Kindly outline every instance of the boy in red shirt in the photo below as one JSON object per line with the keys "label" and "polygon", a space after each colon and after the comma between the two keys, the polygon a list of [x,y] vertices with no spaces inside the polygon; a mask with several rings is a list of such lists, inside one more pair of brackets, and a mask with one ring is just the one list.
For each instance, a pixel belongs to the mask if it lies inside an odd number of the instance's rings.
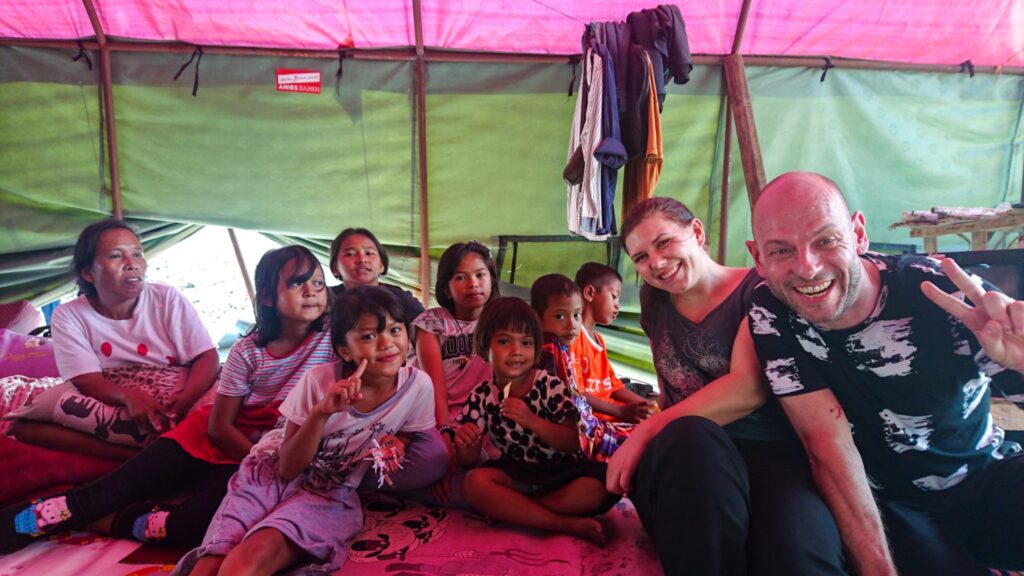
{"label": "boy in red shirt", "polygon": [[583,312],[580,333],[570,346],[571,355],[575,361],[573,368],[579,370],[576,379],[595,415],[603,420],[636,423],[649,416],[652,404],[640,396],[627,389],[615,374],[607,354],[603,339],[595,330],[597,324],[607,325],[612,323],[618,315],[622,283],[621,277],[615,269],[596,262],[590,262],[583,265],[576,273],[575,280],[581,291],[583,299]]}

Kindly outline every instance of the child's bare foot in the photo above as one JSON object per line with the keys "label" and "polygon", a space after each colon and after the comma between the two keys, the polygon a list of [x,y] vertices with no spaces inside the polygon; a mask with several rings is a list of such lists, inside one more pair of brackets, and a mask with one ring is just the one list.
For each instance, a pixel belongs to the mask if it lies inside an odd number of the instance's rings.
{"label": "child's bare foot", "polygon": [[597,518],[591,517],[570,517],[566,519],[565,531],[569,533],[586,539],[596,544],[601,545],[605,543],[606,537],[603,524]]}

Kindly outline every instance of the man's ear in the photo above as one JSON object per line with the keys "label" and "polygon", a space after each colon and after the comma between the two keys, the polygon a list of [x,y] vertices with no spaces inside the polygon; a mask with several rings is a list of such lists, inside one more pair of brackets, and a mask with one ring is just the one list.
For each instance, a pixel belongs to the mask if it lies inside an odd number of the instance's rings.
{"label": "man's ear", "polygon": [[869,249],[870,243],[866,230],[866,220],[864,214],[860,211],[856,211],[852,216],[852,226],[854,235],[856,242],[857,254],[863,254]]}
{"label": "man's ear", "polygon": [[755,240],[749,240],[745,241],[748,251],[752,258],[759,274],[764,278],[765,275],[761,261],[760,254]]}
{"label": "man's ear", "polygon": [[582,293],[583,299],[587,302],[592,302],[597,292],[596,288],[593,285],[589,284],[583,288]]}
{"label": "man's ear", "polygon": [[91,284],[95,282],[95,278],[88,269],[83,269],[80,273],[80,275],[83,279]]}

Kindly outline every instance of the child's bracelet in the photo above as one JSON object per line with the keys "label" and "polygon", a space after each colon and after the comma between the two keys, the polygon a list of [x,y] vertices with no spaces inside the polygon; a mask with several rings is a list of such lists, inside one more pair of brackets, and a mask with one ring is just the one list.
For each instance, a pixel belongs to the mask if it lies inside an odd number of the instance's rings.
{"label": "child's bracelet", "polygon": [[450,442],[454,443],[455,435],[455,428],[449,424],[443,424],[437,426],[437,431],[443,435],[447,436]]}

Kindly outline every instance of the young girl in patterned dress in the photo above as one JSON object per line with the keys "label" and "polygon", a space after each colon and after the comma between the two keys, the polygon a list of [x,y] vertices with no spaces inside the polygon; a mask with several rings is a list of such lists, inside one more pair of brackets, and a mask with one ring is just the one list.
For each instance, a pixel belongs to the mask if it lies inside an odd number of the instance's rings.
{"label": "young girl in patterned dress", "polygon": [[563,382],[536,366],[540,355],[542,333],[539,318],[527,303],[517,298],[497,298],[486,305],[478,322],[474,340],[477,353],[490,361],[494,373],[472,391],[458,418],[462,425],[455,434],[456,451],[460,466],[477,465],[484,432],[501,453],[500,457],[473,469],[467,474],[464,486],[465,497],[477,510],[494,519],[579,536],[601,544],[605,537],[602,525],[594,516],[606,512],[619,499],[605,491],[605,464],[586,460],[581,451],[576,425],[579,415],[573,403],[571,392]]}

